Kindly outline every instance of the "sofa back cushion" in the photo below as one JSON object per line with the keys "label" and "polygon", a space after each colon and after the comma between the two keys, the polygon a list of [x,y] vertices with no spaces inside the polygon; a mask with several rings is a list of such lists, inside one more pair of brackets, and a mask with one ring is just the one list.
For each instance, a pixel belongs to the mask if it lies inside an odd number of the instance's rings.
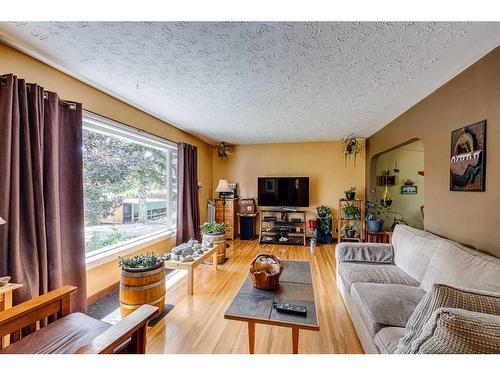
{"label": "sofa back cushion", "polygon": [[500,259],[479,252],[454,242],[442,239],[430,261],[424,276],[421,282],[421,286],[425,291],[429,291],[433,284],[439,283],[459,287],[492,292],[500,293]]}
{"label": "sofa back cushion", "polygon": [[400,224],[395,227],[392,238],[392,243],[394,251],[394,263],[409,275],[421,283],[429,263],[438,245],[442,238],[428,232]]}

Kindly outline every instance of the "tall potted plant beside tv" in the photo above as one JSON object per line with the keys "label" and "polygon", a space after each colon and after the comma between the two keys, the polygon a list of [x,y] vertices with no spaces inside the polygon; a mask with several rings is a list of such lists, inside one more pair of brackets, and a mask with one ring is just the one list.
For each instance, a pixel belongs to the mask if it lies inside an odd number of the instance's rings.
{"label": "tall potted plant beside tv", "polygon": [[329,207],[323,205],[316,208],[318,216],[317,221],[317,243],[329,244],[333,242],[332,229],[332,217],[333,219],[332,213]]}

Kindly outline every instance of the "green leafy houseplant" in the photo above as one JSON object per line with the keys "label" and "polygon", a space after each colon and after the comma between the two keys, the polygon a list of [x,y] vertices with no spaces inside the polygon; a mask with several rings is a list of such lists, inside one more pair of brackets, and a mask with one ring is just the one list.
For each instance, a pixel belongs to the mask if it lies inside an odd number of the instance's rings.
{"label": "green leafy houseplant", "polygon": [[353,186],[349,188],[351,189],[345,190],[346,199],[351,200],[353,200],[355,197],[356,192],[356,188],[357,187]]}
{"label": "green leafy houseplant", "polygon": [[342,207],[342,212],[344,219],[355,220],[360,220],[361,217],[360,208],[353,203],[351,204],[347,204]]}
{"label": "green leafy houseplant", "polygon": [[358,224],[356,223],[347,223],[344,228],[345,229],[346,237],[351,238],[353,238],[355,235],[358,228]]}
{"label": "green leafy houseplant", "polygon": [[347,223],[345,226],[345,230],[348,231],[356,231],[358,228],[359,227],[357,223]]}
{"label": "green leafy houseplant", "polygon": [[224,233],[226,228],[226,224],[224,223],[209,222],[205,222],[205,223],[201,225],[201,230],[203,234],[208,234],[206,235],[215,234],[220,234]]}
{"label": "green leafy houseplant", "polygon": [[164,262],[164,257],[156,255],[154,252],[133,256],[126,258],[119,257],[119,264],[122,269],[152,268],[160,263]]}
{"label": "green leafy houseplant", "polygon": [[384,221],[380,216],[386,216],[388,212],[388,208],[384,205],[373,202],[368,201],[366,204],[366,208],[367,216],[366,214],[367,226],[368,232],[376,233],[381,231],[384,223]]}
{"label": "green leafy houseplant", "polygon": [[322,232],[328,236],[332,236],[332,214],[330,208],[326,206],[323,205],[316,208],[318,216],[319,216],[319,227]]}

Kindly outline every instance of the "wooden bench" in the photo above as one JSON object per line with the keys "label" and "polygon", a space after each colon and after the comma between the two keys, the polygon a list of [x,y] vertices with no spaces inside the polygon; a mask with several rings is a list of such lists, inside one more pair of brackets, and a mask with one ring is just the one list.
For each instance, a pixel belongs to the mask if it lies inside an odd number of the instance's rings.
{"label": "wooden bench", "polygon": [[209,258],[212,257],[212,265],[215,271],[217,268],[218,261],[217,257],[217,253],[218,247],[214,246],[207,251],[201,256],[193,261],[189,262],[176,261],[172,259],[165,261],[165,268],[170,269],[179,269],[188,271],[187,280],[187,295],[193,295],[194,269]]}

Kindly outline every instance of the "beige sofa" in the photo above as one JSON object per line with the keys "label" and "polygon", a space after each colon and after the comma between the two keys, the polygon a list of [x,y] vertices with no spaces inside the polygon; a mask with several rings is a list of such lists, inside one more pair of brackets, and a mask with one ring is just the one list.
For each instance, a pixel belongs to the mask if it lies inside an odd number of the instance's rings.
{"label": "beige sofa", "polygon": [[366,353],[392,353],[396,348],[400,338],[404,336],[406,323],[419,302],[435,283],[486,291],[500,293],[500,259],[474,250],[454,242],[421,230],[398,224],[393,234],[392,244],[350,243],[339,243],[336,248],[337,272],[337,285],[352,319],[359,338]]}

